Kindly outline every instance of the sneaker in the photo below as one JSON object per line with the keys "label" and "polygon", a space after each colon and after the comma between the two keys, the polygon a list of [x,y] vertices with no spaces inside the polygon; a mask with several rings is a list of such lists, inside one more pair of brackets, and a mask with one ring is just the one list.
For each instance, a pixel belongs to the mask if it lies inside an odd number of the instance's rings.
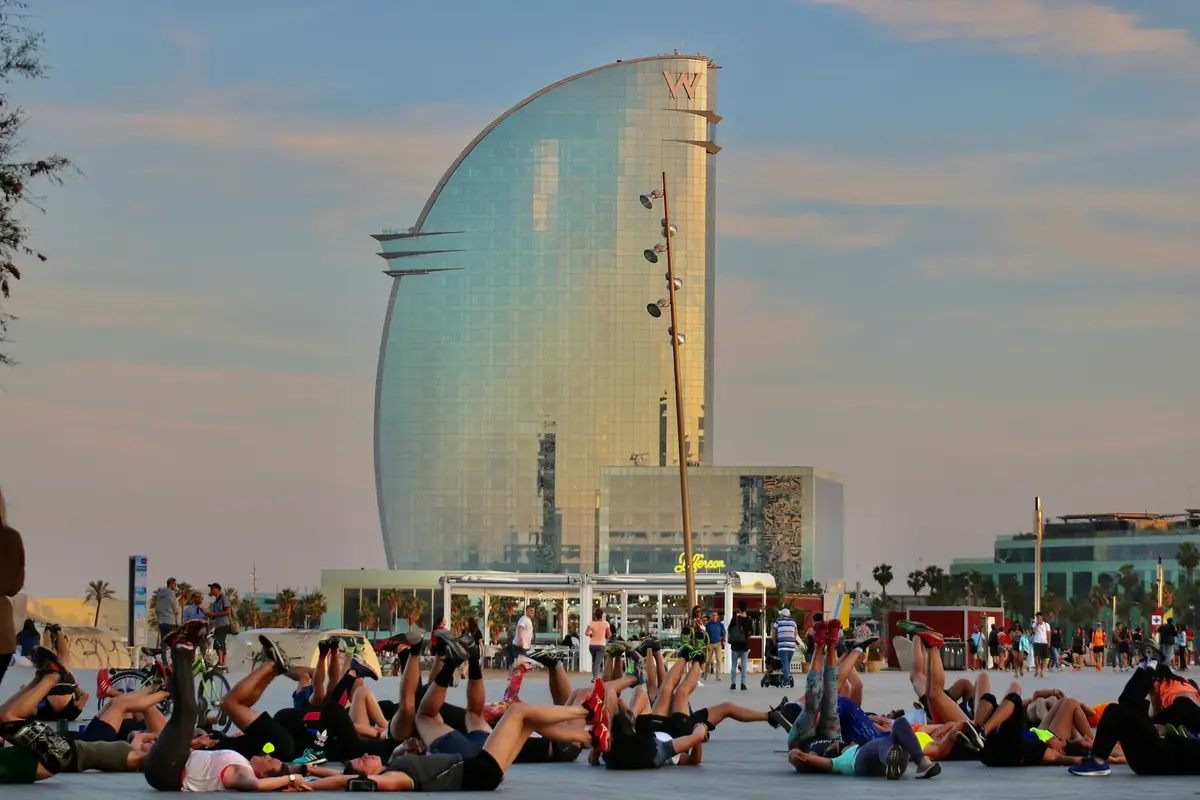
{"label": "sneaker", "polygon": [[606,690],[602,679],[596,679],[593,686],[593,693],[585,700],[584,705],[590,712],[590,716],[589,721],[594,727],[600,723],[605,707]]}
{"label": "sneaker", "polygon": [[1142,658],[1147,661],[1161,661],[1163,656],[1162,652],[1158,645],[1151,641],[1146,640],[1142,642],[1141,654]]}
{"label": "sneaker", "polygon": [[736,682],[731,682],[730,686],[730,690],[732,691],[737,689],[737,685]]}
{"label": "sneaker", "polygon": [[1101,777],[1111,775],[1111,769],[1107,763],[1100,762],[1089,756],[1089,757],[1079,764],[1069,767],[1068,772],[1073,775],[1087,777]]}
{"label": "sneaker", "polygon": [[337,648],[337,641],[333,638],[325,638],[318,641],[317,645],[319,655],[326,655],[333,649]]}
{"label": "sneaker", "polygon": [[425,632],[420,626],[415,626],[414,624],[404,636],[405,641],[410,647],[415,646],[424,640]]}
{"label": "sneaker", "polygon": [[35,650],[32,660],[37,672],[42,675],[51,674],[59,675],[63,679],[69,678],[70,673],[59,660],[55,652],[43,646],[38,646]]}
{"label": "sneaker", "polygon": [[836,618],[826,621],[826,640],[825,642],[827,647],[836,647],[839,640],[842,627],[841,619]]}
{"label": "sneaker", "polygon": [[968,722],[959,734],[964,736],[972,747],[978,750],[982,751],[985,745],[985,736],[982,727],[974,723]]}
{"label": "sneaker", "polygon": [[932,631],[933,629],[925,623],[911,620],[902,620],[897,623],[897,627],[910,635],[925,631]]}
{"label": "sneaker", "polygon": [[931,760],[929,760],[927,764],[919,765],[916,774],[916,779],[929,779],[935,777],[941,773],[941,767],[939,763]]}
{"label": "sneaker", "polygon": [[612,746],[611,725],[610,717],[606,709],[601,704],[599,717],[598,721],[593,724],[592,731],[593,746],[598,752],[603,753],[610,751]]}
{"label": "sneaker", "polygon": [[559,650],[551,649],[529,654],[528,658],[537,664],[552,670],[562,661],[565,654]]}
{"label": "sneaker", "polygon": [[898,744],[892,746],[887,753],[886,758],[885,776],[887,780],[892,781],[898,780],[903,776],[904,758],[904,749]]}
{"label": "sneaker", "polygon": [[287,673],[291,666],[290,659],[280,646],[271,639],[264,635],[260,634],[258,638],[261,646],[264,659],[274,663],[275,670],[277,675],[283,675]]}
{"label": "sneaker", "polygon": [[786,719],[778,708],[773,708],[767,712],[767,722],[773,728],[777,729],[781,728],[785,731],[790,732],[791,728],[791,724]]}
{"label": "sneaker", "polygon": [[378,680],[380,676],[375,670],[360,657],[356,656],[352,659],[348,669],[354,671],[357,676],[361,678],[368,678],[372,680]]}
{"label": "sneaker", "polygon": [[821,621],[814,624],[812,633],[814,648],[821,646],[825,643],[827,636],[826,629],[828,624],[824,621]]}
{"label": "sneaker", "polygon": [[530,670],[536,670],[544,665],[535,658],[523,655],[518,655],[513,664],[513,669]]}
{"label": "sneaker", "polygon": [[112,684],[110,670],[106,668],[97,671],[97,694],[98,698],[107,698],[112,690]]}
{"label": "sneaker", "polygon": [[740,685],[740,690],[743,691],[747,691],[747,685],[743,683],[743,684]]}
{"label": "sneaker", "polygon": [[632,649],[628,643],[621,640],[615,640],[606,645],[605,649],[606,655],[613,656],[618,656],[623,655]]}
{"label": "sneaker", "polygon": [[656,645],[658,644],[657,640],[651,637],[641,640],[633,649],[633,651],[640,654],[644,654],[648,650],[656,649]]}
{"label": "sneaker", "polygon": [[854,639],[847,641],[847,648],[851,651],[856,650],[860,650],[865,653],[868,649],[879,641],[879,636],[868,636],[860,639]]}
{"label": "sneaker", "polygon": [[635,685],[639,686],[645,684],[645,678],[643,666],[641,658],[635,653],[630,653],[626,659],[625,676],[635,678]]}
{"label": "sneaker", "polygon": [[456,665],[461,665],[469,660],[469,653],[460,641],[451,637],[438,637],[438,647],[439,653],[445,661]]}
{"label": "sneaker", "polygon": [[309,748],[304,750],[302,754],[291,762],[294,765],[305,765],[312,766],[326,763],[327,759],[323,751]]}
{"label": "sneaker", "polygon": [[208,633],[209,626],[206,620],[191,620],[168,634],[163,641],[167,649],[172,649],[178,647],[189,647],[194,649],[202,645]]}
{"label": "sneaker", "polygon": [[921,631],[916,634],[927,648],[940,648],[944,643],[944,638],[938,633],[931,631]]}
{"label": "sneaker", "polygon": [[961,729],[956,735],[956,742],[968,751],[974,754],[979,754],[981,751],[977,745],[974,738]]}

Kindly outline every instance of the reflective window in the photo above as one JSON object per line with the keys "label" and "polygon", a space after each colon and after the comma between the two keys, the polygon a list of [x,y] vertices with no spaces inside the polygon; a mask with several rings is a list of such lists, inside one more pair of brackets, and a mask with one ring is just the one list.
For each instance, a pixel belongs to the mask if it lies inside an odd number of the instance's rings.
{"label": "reflective window", "polygon": [[428,253],[388,259],[389,270],[441,270],[394,279],[381,359],[376,427],[378,487],[388,566],[404,569],[594,570],[597,557],[597,501],[601,468],[637,462],[677,464],[675,404],[659,402],[674,380],[667,317],[651,318],[645,306],[666,295],[666,258],[650,265],[642,253],[660,241],[661,201],[648,211],[638,196],[661,186],[661,173],[668,172],[675,272],[684,283],[676,297],[680,332],[687,336],[682,355],[687,460],[702,462],[706,457],[704,406],[711,407],[713,232],[712,201],[715,158],[703,147],[674,140],[705,141],[711,128],[704,116],[683,111],[715,109],[715,75],[703,59],[674,57],[620,63],[575,78],[533,98],[501,119],[463,158],[433,201],[414,236],[380,237],[384,253]]}

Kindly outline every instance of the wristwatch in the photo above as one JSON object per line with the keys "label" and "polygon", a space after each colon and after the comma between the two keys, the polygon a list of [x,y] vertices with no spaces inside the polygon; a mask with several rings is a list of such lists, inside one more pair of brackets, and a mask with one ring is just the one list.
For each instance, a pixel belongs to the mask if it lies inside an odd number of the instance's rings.
{"label": "wristwatch", "polygon": [[289,775],[289,787],[295,786],[295,779],[302,777],[294,773]]}

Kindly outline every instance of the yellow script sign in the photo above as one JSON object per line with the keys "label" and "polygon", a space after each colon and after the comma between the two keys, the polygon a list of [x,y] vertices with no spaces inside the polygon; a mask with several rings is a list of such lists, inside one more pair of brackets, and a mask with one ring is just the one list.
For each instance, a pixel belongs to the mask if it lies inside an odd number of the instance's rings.
{"label": "yellow script sign", "polygon": [[[703,554],[698,553],[693,555],[693,571],[710,570],[724,570],[726,566],[725,561],[717,559],[711,560],[706,560]],[[680,553],[677,564],[674,571],[679,574],[683,574],[686,570],[684,553]]]}

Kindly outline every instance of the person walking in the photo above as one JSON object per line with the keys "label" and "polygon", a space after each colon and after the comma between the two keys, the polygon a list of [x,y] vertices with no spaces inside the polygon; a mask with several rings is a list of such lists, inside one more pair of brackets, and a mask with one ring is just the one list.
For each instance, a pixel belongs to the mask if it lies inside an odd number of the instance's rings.
{"label": "person walking", "polygon": [[1177,630],[1172,619],[1167,619],[1158,629],[1159,646],[1163,656],[1163,662],[1169,667],[1173,667],[1176,644]]}
{"label": "person walking", "polygon": [[1042,611],[1037,611],[1036,620],[1032,630],[1032,642],[1035,664],[1035,678],[1045,678],[1044,670],[1049,660],[1049,643],[1051,632],[1051,626],[1045,621]]}
{"label": "person walking", "polygon": [[598,679],[602,676],[605,660],[605,648],[612,635],[611,627],[606,618],[603,608],[596,608],[593,618],[585,630],[585,634],[588,638],[588,645],[592,666],[592,680]]}
{"label": "person walking", "polygon": [[175,577],[169,577],[165,586],[158,588],[155,595],[157,614],[157,621],[159,633],[159,641],[161,642],[173,631],[177,628],[180,623],[181,610],[177,593],[177,583]]}
{"label": "person walking", "polygon": [[17,649],[16,631],[12,604],[10,599],[22,591],[25,578],[25,554],[21,534],[9,526],[3,494],[0,491],[0,681],[1,683]]}
{"label": "person walking", "polygon": [[731,662],[730,666],[731,680],[730,689],[734,690],[738,685],[735,679],[740,665],[741,676],[740,685],[742,691],[747,690],[746,676],[749,646],[750,639],[753,633],[753,624],[747,614],[747,602],[741,601],[736,614],[729,622],[727,634],[727,639],[731,652]]}
{"label": "person walking", "polygon": [[226,663],[227,647],[226,640],[231,627],[232,607],[220,584],[214,582],[209,585],[210,595],[213,599],[207,615],[212,626],[214,641],[214,649],[218,656],[218,667],[223,670],[227,669]]}
{"label": "person walking", "polygon": [[722,672],[724,650],[726,642],[726,626],[721,622],[719,612],[714,609],[710,615],[710,620],[704,625],[708,640],[706,668],[711,676],[718,677]]}
{"label": "person walking", "polygon": [[782,665],[783,686],[789,685],[791,677],[791,662],[796,650],[797,634],[797,623],[792,619],[790,608],[780,608],[779,616],[773,625],[774,636],[779,659]]}

